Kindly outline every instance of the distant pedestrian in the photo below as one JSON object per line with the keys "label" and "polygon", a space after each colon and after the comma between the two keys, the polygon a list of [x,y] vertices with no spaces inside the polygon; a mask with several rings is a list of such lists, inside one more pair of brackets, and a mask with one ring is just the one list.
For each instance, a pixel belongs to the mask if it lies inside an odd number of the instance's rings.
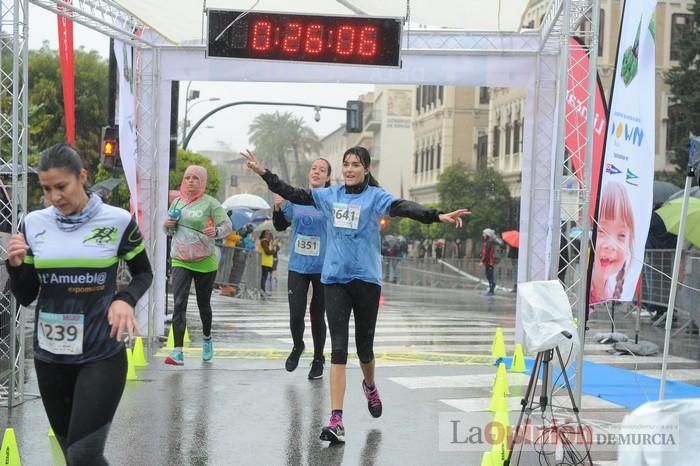
{"label": "distant pedestrian", "polygon": [[486,294],[488,296],[493,296],[495,293],[495,289],[496,285],[494,268],[496,263],[496,236],[494,230],[488,228],[483,230],[482,235],[482,240],[481,263],[485,270],[485,273],[489,288]]}
{"label": "distant pedestrian", "polygon": [[274,243],[272,232],[268,230],[263,230],[260,235],[257,250],[260,255],[261,273],[260,289],[265,296],[269,294],[266,289],[266,284],[268,277],[272,273],[274,261],[274,256],[276,247]]}
{"label": "distant pedestrian", "polygon": [[511,245],[508,245],[508,252],[507,256],[511,259],[512,273],[512,277],[513,285],[512,292],[517,292],[518,272],[518,262],[519,248]]}

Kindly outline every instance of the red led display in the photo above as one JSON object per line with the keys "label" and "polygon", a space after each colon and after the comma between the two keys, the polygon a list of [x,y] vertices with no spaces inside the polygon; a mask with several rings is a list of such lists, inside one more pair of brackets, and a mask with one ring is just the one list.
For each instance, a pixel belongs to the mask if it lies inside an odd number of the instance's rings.
{"label": "red led display", "polygon": [[240,11],[220,10],[208,10],[208,30],[207,57],[259,59],[387,66],[400,66],[400,42],[402,23],[400,18],[380,18],[306,15],[259,12],[252,12],[242,15]]}

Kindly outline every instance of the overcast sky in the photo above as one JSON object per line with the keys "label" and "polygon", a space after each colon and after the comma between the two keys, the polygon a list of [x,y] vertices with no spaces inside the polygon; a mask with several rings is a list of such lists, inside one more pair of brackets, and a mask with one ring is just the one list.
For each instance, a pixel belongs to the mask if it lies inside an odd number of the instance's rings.
{"label": "overcast sky", "polygon": [[[306,103],[320,105],[344,107],[347,100],[355,99],[359,95],[373,89],[372,85],[260,83],[193,82],[189,88],[200,90],[200,100],[191,101],[188,117],[192,125],[207,112],[224,103],[246,100],[292,102]],[[237,151],[248,147],[248,126],[259,113],[283,112],[287,111],[303,117],[307,124],[321,137],[331,132],[345,122],[345,113],[340,111],[321,110],[321,122],[314,122],[314,110],[292,107],[256,106],[237,106],[222,111],[211,117],[199,128],[190,141],[189,149],[202,150],[216,146],[217,141],[223,141]],[[29,48],[34,49],[40,48],[44,40],[49,40],[52,49],[57,49],[57,24],[55,15],[30,3],[29,36]],[[84,47],[89,50],[97,50],[103,57],[107,57],[109,42],[108,37],[75,23],[74,28],[74,48]],[[185,89],[188,83],[182,81],[180,95],[180,120],[184,118]],[[205,101],[211,98],[219,98],[219,101]]]}

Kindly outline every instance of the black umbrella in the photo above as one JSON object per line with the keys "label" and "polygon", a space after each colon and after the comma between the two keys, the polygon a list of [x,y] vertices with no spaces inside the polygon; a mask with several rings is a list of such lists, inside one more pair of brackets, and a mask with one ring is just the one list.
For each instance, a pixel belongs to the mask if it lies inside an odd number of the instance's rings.
{"label": "black umbrella", "polygon": [[90,187],[91,191],[102,197],[106,195],[111,193],[123,180],[116,178],[111,178],[97,183]]}
{"label": "black umbrella", "polygon": [[655,206],[659,205],[663,203],[676,193],[682,189],[671,183],[664,181],[655,180],[653,184],[653,203]]}

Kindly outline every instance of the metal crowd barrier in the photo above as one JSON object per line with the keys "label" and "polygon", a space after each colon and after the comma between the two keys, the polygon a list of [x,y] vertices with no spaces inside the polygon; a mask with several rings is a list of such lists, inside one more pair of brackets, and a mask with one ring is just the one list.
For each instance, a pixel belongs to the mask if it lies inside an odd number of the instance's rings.
{"label": "metal crowd barrier", "polygon": [[[483,286],[485,281],[485,273],[479,259],[470,258],[458,259],[453,258],[449,259],[405,257],[401,258],[382,256],[382,268],[383,282],[387,284],[392,283],[413,286],[422,286],[436,288],[471,289]],[[513,266],[510,259],[505,258],[495,266],[495,275],[497,286],[508,288],[513,288]]]}
{"label": "metal crowd barrier", "polygon": [[[665,309],[668,305],[675,250],[646,250],[642,277],[640,301],[644,304],[656,306]],[[675,310],[684,321],[677,333],[687,327],[692,322],[700,326],[700,251],[687,250],[682,253],[678,279],[679,284],[677,290],[675,305]],[[664,319],[656,321],[653,325],[663,325]]]}
{"label": "metal crowd barrier", "polygon": [[265,295],[260,288],[261,271],[260,260],[260,255],[254,250],[235,247],[235,248],[219,246],[219,268],[216,276],[215,283],[219,286],[228,286],[233,288],[233,296],[242,298],[253,299],[264,299]]}

